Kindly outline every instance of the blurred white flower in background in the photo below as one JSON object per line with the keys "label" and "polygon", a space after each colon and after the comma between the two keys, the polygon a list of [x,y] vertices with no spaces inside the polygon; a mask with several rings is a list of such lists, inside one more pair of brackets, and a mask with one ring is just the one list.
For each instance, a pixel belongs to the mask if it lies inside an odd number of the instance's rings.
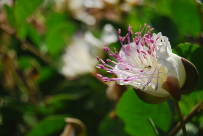
{"label": "blurred white flower in background", "polygon": [[5,4],[9,6],[13,5],[14,0],[0,0],[0,10],[2,10],[2,9]]}
{"label": "blurred white flower in background", "polygon": [[5,13],[6,13],[4,9],[4,5],[12,6],[13,4],[13,0],[0,0],[0,23],[7,22],[7,18]]}
{"label": "blurred white flower in background", "polygon": [[95,67],[98,63],[96,56],[103,56],[103,50],[104,44],[110,44],[115,42],[118,40],[117,35],[117,33],[115,29],[112,25],[108,24],[106,24],[103,29],[102,33],[101,40],[100,40],[93,35],[90,31],[88,31],[83,34],[78,34],[73,37],[73,41],[72,42],[67,48],[65,52],[62,57],[63,65],[62,69],[60,70],[62,74],[68,78],[74,78],[81,75],[88,73],[94,73],[95,71]]}
{"label": "blurred white flower in background", "polygon": [[118,40],[117,32],[115,28],[110,24],[106,24],[103,29],[101,39],[105,44],[109,44],[114,43]]}
{"label": "blurred white flower in background", "polygon": [[63,54],[62,59],[64,64],[61,70],[61,73],[67,77],[69,78],[73,78],[86,73],[95,71],[94,70],[94,67],[97,63],[95,56],[98,54],[96,53],[101,54],[102,50],[103,44],[100,40],[94,37],[92,33],[88,31],[82,36],[77,36],[77,35],[73,38],[73,42],[67,48],[64,55]]}
{"label": "blurred white flower in background", "polygon": [[[84,4],[85,4],[84,0],[69,0],[68,3],[68,8],[74,18],[88,25],[94,25],[96,22],[95,18],[93,18],[95,17],[91,15],[86,12],[85,9]],[[87,2],[91,5],[92,5],[91,2]]]}
{"label": "blurred white flower in background", "polygon": [[98,8],[101,9],[105,7],[103,6],[105,6],[103,1],[101,0],[83,0],[83,3],[84,7],[89,8]]}
{"label": "blurred white flower in background", "polygon": [[125,0],[120,6],[121,10],[126,11],[124,12],[128,12],[135,6],[142,5],[143,4],[143,0]]}

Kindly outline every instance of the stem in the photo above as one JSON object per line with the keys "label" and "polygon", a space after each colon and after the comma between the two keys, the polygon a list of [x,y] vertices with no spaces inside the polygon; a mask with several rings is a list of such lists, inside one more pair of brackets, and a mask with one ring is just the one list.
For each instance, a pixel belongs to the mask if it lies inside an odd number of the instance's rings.
{"label": "stem", "polygon": [[20,42],[24,50],[28,50],[29,51],[35,55],[40,58],[45,62],[51,66],[54,64],[54,60],[52,60],[52,58],[46,54],[43,53],[39,51],[40,50],[33,45],[32,44],[25,40],[20,39],[17,35],[15,29],[13,29],[6,25],[2,23],[1,25],[0,23],[0,30],[1,30],[9,34],[9,35],[13,35],[15,38],[16,39]]}
{"label": "stem", "polygon": [[[203,109],[203,101],[202,101],[200,102],[199,102],[193,107],[189,113],[189,114],[184,117],[184,122],[186,123],[190,121],[193,117],[200,113]],[[181,129],[181,125],[180,122],[178,122],[169,133],[169,136],[173,136]]]}
{"label": "stem", "polygon": [[150,117],[149,120],[152,126],[154,131],[155,131],[156,135],[157,136],[159,136],[158,130],[157,130],[155,125],[152,119]]}
{"label": "stem", "polygon": [[181,111],[178,101],[175,100],[174,103],[175,101],[175,106],[180,120],[181,128],[182,126],[183,135],[186,136],[187,136],[187,134],[186,130],[185,125]]}

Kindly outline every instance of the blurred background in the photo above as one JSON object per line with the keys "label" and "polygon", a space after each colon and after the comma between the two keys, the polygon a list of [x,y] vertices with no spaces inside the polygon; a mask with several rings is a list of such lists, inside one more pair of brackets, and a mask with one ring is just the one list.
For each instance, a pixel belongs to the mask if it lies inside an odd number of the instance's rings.
{"label": "blurred background", "polygon": [[[145,23],[156,29],[152,32],[162,32],[163,35],[168,37],[172,47],[176,53],[191,60],[197,67],[201,76],[203,68],[202,64],[203,28],[203,8],[201,4],[201,0],[101,0],[36,0],[32,1],[26,0],[0,0],[0,108],[0,136],[20,136],[24,135],[33,136],[55,136],[59,135],[66,136],[106,136],[127,136],[139,134],[126,128],[128,125],[121,115],[127,116],[127,113],[121,113],[120,110],[126,111],[125,106],[120,106],[118,111],[120,118],[116,115],[116,107],[119,99],[127,88],[119,86],[114,83],[105,83],[95,74],[100,73],[109,76],[113,76],[95,68],[98,63],[96,56],[104,59],[109,57],[103,50],[104,45],[107,44],[112,48],[120,49],[121,47],[118,37],[117,30],[121,28],[123,37],[126,34],[128,25],[132,25],[134,31],[139,31],[139,27]],[[198,93],[184,99],[181,106],[184,109],[183,114],[187,114],[197,103],[203,100],[203,87],[200,82],[198,89]],[[198,112],[191,121],[195,130],[194,135],[200,135],[203,129],[203,123],[202,112]],[[170,115],[166,117],[169,121],[167,127],[162,130],[163,136],[173,127],[177,120],[172,106],[170,110]],[[139,130],[138,126],[134,125],[135,130]],[[132,107],[132,109],[138,109],[141,107]],[[133,121],[139,124],[139,120]],[[137,100],[136,96],[132,96]]]}

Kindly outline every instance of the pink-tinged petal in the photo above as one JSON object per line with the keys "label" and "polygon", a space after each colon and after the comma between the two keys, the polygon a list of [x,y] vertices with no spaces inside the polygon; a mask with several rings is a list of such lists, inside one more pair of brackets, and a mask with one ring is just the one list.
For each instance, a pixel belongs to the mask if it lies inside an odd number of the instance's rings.
{"label": "pink-tinged petal", "polygon": [[171,96],[171,97],[177,101],[179,101],[181,97],[180,90],[179,82],[177,78],[172,76],[168,76],[166,80],[162,85],[162,88],[166,90]]}
{"label": "pink-tinged petal", "polygon": [[144,91],[137,89],[134,88],[135,91],[138,97],[143,101],[150,104],[157,104],[162,103],[168,100],[169,99],[169,95],[167,96],[162,97],[153,95],[150,94],[145,91]]}
{"label": "pink-tinged petal", "polygon": [[179,82],[179,86],[182,87],[185,82],[186,77],[185,70],[183,64],[181,60],[181,57],[173,53],[172,52],[170,44],[167,37],[163,36],[162,37],[160,32],[159,34],[160,38],[162,42],[157,43],[156,53],[157,57],[157,60],[159,64],[161,64],[166,67],[167,72],[167,76],[172,76],[177,78]]}

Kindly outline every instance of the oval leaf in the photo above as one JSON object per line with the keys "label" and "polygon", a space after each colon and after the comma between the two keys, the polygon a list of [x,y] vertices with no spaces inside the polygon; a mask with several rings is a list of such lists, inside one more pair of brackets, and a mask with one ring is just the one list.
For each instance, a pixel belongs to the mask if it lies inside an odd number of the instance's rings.
{"label": "oval leaf", "polygon": [[[166,132],[168,129],[170,124],[171,118],[171,114],[168,106],[167,103],[152,105],[142,102],[136,95],[133,89],[129,89],[131,90],[126,91],[118,103],[116,111],[119,118],[121,118],[125,124],[125,129],[128,134],[135,136],[156,136],[155,132],[154,127],[156,127]],[[155,126],[152,126],[152,124],[155,124]]]}

